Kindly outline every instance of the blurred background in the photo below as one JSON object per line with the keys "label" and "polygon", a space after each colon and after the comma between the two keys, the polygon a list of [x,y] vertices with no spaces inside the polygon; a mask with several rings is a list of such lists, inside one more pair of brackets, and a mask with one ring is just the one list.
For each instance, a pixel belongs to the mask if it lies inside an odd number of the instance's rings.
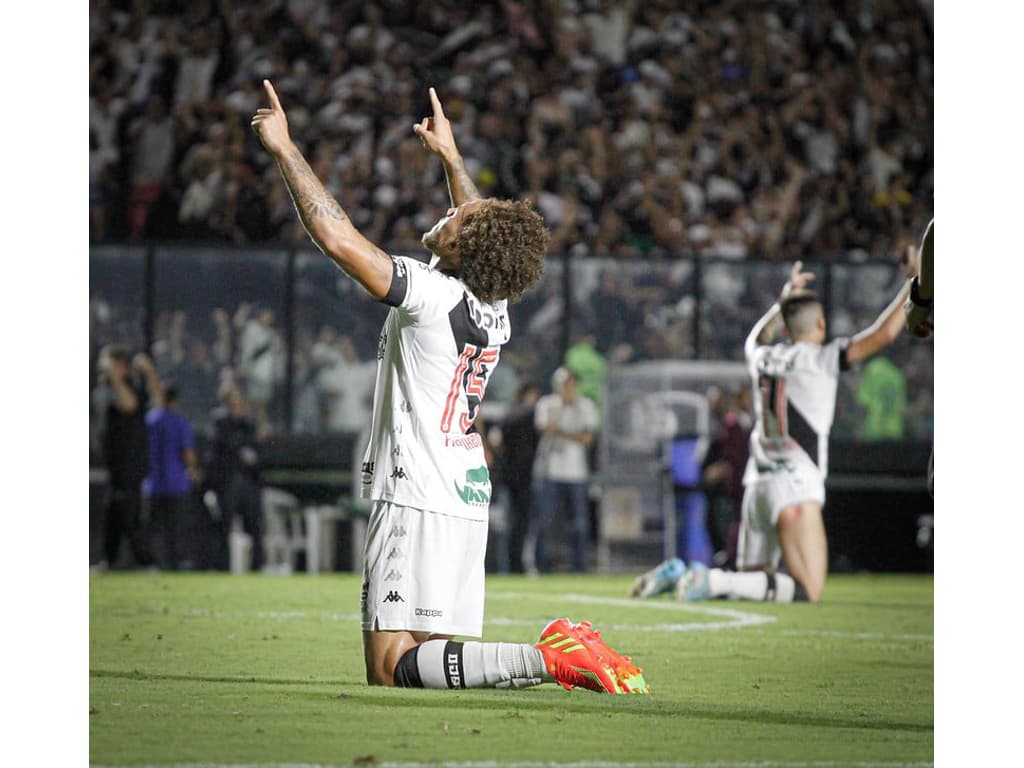
{"label": "blurred background", "polygon": [[[301,227],[279,174],[248,125],[264,98],[261,79],[271,78],[288,113],[292,134],[314,169],[366,236],[395,253],[420,253],[419,237],[449,206],[443,170],[411,131],[428,110],[427,87],[436,87],[481,194],[533,199],[553,232],[542,285],[511,308],[513,336],[489,385],[481,420],[496,486],[489,569],[523,571],[521,523],[532,504],[518,497],[533,437],[515,432],[533,405],[523,392],[549,393],[558,367],[573,369],[603,417],[590,460],[588,570],[624,570],[671,552],[706,561],[726,557],[733,489],[723,472],[724,426],[750,427],[741,346],[750,327],[774,300],[795,258],[808,263],[827,308],[830,336],[853,334],[872,322],[905,280],[902,260],[933,214],[933,45],[931,3],[914,0],[829,2],[607,2],[579,0],[461,3],[194,0],[190,2],[92,2],[90,9],[90,563],[99,562],[108,474],[103,448],[106,403],[96,365],[101,348],[113,343],[150,356],[160,377],[180,391],[179,410],[195,432],[198,467],[180,532],[182,556],[172,565],[151,531],[162,568],[252,568],[252,538],[265,539],[264,570],[356,568],[364,509],[351,498],[352,471],[369,411],[378,332],[386,311],[313,248]],[[924,480],[933,433],[933,343],[903,337],[878,358],[840,377],[826,510],[833,570],[931,571],[932,505]],[[262,494],[260,530],[239,529],[208,496],[217,420],[228,392],[239,393],[256,437],[254,480]],[[568,569],[568,550],[555,547],[551,569]],[[111,567],[138,566],[126,546]]]}

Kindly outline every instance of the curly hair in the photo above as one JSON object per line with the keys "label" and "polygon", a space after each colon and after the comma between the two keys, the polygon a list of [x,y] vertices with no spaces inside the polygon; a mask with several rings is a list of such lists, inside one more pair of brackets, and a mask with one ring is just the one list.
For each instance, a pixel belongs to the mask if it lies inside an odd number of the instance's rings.
{"label": "curly hair", "polygon": [[492,303],[504,299],[516,301],[537,284],[543,273],[549,233],[540,214],[535,211],[529,201],[487,199],[473,210],[466,213],[457,238],[460,258],[459,276],[477,298],[484,303]]}

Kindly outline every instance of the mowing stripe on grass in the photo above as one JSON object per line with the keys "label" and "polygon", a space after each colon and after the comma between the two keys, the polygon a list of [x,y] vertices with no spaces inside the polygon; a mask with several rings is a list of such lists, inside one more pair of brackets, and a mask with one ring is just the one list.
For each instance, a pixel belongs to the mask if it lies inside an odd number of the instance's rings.
{"label": "mowing stripe on grass", "polygon": [[[721,621],[712,621],[661,623],[605,623],[600,627],[618,631],[649,632],[703,632],[739,629],[774,623],[777,619],[772,615],[704,605],[692,605],[675,602],[647,601],[575,594],[567,594],[546,596],[521,593],[500,592],[487,595],[487,600],[524,600],[594,605],[628,609],[634,609],[689,613],[721,618]],[[358,621],[361,614],[335,612],[316,614],[305,611],[257,611],[252,613],[236,611],[227,612],[196,608],[186,610],[188,616],[211,616],[217,618],[236,617],[250,615],[258,618],[283,619],[305,619],[317,617],[333,621]],[[544,623],[542,619],[537,621],[497,617],[485,618],[485,624],[496,626],[524,626],[535,627]]]}
{"label": "mowing stripe on grass", "polygon": [[868,632],[851,632],[804,630],[784,630],[780,633],[787,636],[832,638],[839,639],[872,640],[888,640],[923,641],[934,642],[934,636],[930,634],[891,634]]}
{"label": "mowing stripe on grass", "polygon": [[[661,602],[644,602],[579,595],[563,595],[556,598],[566,602],[575,602],[616,607],[649,608],[660,611],[685,612],[721,617],[726,620],[677,623],[609,623],[601,626],[614,631],[647,632],[666,632],[671,633],[716,631],[747,628],[775,623],[777,618],[771,615],[747,612],[729,608]],[[185,610],[186,615],[196,617],[233,618],[248,616],[265,619],[287,620],[316,618],[338,622],[355,622],[361,619],[360,614],[331,612],[321,613],[302,611],[214,611],[198,608]],[[932,634],[824,631],[812,630],[781,630],[780,634],[790,637],[817,637],[834,639],[923,642],[934,642]],[[496,616],[485,619],[484,624],[499,627],[535,627],[544,620],[527,620]],[[515,599],[522,599],[526,595],[503,593],[496,597]]]}

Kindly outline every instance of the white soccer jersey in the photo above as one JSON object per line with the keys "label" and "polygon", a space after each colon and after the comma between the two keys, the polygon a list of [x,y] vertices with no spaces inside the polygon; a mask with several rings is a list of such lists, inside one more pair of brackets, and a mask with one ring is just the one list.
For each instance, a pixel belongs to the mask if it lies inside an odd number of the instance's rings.
{"label": "white soccer jersey", "polygon": [[477,520],[487,520],[492,486],[480,436],[472,428],[489,378],[498,362],[500,346],[508,341],[511,329],[505,300],[490,305],[479,302],[462,281],[409,257],[395,257],[391,289],[384,301],[392,306],[379,337],[377,370],[370,438],[362,466],[361,497]]}
{"label": "white soccer jersey", "polygon": [[750,456],[744,477],[745,485],[755,480],[760,472],[769,472],[781,467],[793,469],[816,468],[823,478],[827,475],[828,439],[834,416],[839,371],[849,367],[844,354],[850,339],[838,338],[824,345],[799,342],[757,347],[747,360],[748,370],[752,380],[755,423],[750,436]]}

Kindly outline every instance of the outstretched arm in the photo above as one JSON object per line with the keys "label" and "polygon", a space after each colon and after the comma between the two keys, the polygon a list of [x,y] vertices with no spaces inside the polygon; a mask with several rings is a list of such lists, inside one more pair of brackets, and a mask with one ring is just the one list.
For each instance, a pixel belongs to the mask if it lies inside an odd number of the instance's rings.
{"label": "outstretched arm", "polygon": [[[755,324],[749,334],[744,345],[745,356],[749,358],[757,346],[769,343],[774,336],[781,320],[781,308],[780,303],[776,302],[769,309]],[[814,278],[814,274],[809,272],[802,272],[802,261],[796,261],[791,269],[789,279],[781,291],[780,298],[786,298],[792,291],[803,289]]]}
{"label": "outstretched arm", "polygon": [[875,354],[892,343],[899,335],[903,329],[905,321],[902,309],[904,304],[909,296],[911,282],[907,281],[887,307],[869,327],[856,334],[852,339],[846,351],[846,359],[851,365]]}
{"label": "outstretched arm", "polygon": [[920,338],[926,338],[932,333],[932,324],[928,319],[932,311],[934,291],[933,284],[933,219],[927,226],[919,251],[919,272],[916,278],[916,291],[913,282],[909,301],[905,306],[906,327],[909,333]]}
{"label": "outstretched arm", "polygon": [[251,125],[266,149],[276,160],[303,226],[317,247],[377,299],[385,298],[390,288],[393,272],[393,262],[389,255],[368,240],[358,231],[340,205],[324,187],[289,136],[286,116],[275,91],[267,79],[263,82],[271,107],[259,109],[252,119]]}
{"label": "outstretched arm", "polygon": [[421,139],[425,147],[439,156],[443,163],[450,194],[452,205],[456,207],[466,202],[480,199],[481,196],[465,167],[463,160],[456,146],[450,123],[445,115],[441,104],[434,88],[429,88],[429,94],[433,109],[433,117],[424,118],[421,123],[414,126],[414,131]]}

